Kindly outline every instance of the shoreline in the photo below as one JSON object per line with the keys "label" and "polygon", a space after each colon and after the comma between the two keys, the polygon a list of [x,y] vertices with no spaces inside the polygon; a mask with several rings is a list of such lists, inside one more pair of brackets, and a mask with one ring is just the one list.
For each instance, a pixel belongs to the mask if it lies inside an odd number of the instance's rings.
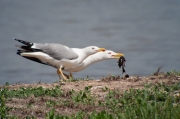
{"label": "shoreline", "polygon": [[[102,87],[107,87],[110,89],[120,89],[124,87],[126,89],[135,87],[135,88],[144,86],[144,84],[151,84],[149,83],[155,84],[159,83],[172,84],[176,83],[180,81],[180,76],[173,75],[169,76],[164,74],[159,74],[161,75],[153,76],[131,76],[128,78],[117,76],[107,76],[97,80],[98,79],[82,79],[78,80],[74,79],[70,79],[65,82],[61,83],[60,82],[48,83],[38,82],[40,83],[23,83],[7,84],[7,87],[10,89],[15,90],[19,89],[20,87],[24,88],[33,87],[43,87],[44,89],[48,88],[52,89],[56,87],[56,86],[60,86],[61,88],[65,90],[69,89],[69,90],[73,89],[77,91],[82,90],[87,86],[91,86],[95,88]],[[1,85],[0,88],[2,88],[5,84],[3,85]]]}

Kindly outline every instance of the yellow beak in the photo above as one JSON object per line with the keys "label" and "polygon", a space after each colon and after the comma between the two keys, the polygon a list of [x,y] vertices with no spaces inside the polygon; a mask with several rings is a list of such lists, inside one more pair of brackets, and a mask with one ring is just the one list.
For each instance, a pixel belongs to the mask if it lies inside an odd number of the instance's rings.
{"label": "yellow beak", "polygon": [[124,58],[124,54],[120,53],[116,53],[114,56],[114,58],[115,58],[119,59],[122,55]]}
{"label": "yellow beak", "polygon": [[103,52],[107,50],[104,48],[100,48],[96,51],[101,52]]}

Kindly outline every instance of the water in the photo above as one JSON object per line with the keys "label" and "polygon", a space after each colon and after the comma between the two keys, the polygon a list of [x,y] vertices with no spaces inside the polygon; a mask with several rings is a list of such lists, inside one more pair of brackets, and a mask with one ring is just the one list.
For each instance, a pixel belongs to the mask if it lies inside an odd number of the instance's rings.
{"label": "water", "polygon": [[[13,45],[19,44],[11,39],[13,38],[17,38],[33,42],[47,43],[45,42],[54,43],[59,43],[64,44],[70,47],[77,47],[82,48],[90,45],[94,45],[118,52],[124,53],[127,61],[127,65],[126,70],[129,75],[137,75],[144,76],[149,75],[154,72],[159,66],[163,66],[163,71],[169,71],[173,69],[180,70],[180,13],[180,0],[153,0],[149,1],[145,0],[111,0],[113,1],[105,0],[101,1],[93,0],[76,0],[72,1],[68,0],[38,0],[40,1],[32,0],[27,1],[21,0],[16,1],[8,0],[1,0],[0,3],[0,69],[0,83],[1,85],[8,81],[11,84],[19,82],[24,83],[35,83],[40,81],[51,83],[57,81],[58,77],[54,68],[33,62],[16,55],[16,47]],[[121,70],[118,69],[117,60],[108,60],[94,64],[81,72],[74,73],[74,78],[83,78],[87,76],[98,79],[109,74],[116,75],[121,75]]]}

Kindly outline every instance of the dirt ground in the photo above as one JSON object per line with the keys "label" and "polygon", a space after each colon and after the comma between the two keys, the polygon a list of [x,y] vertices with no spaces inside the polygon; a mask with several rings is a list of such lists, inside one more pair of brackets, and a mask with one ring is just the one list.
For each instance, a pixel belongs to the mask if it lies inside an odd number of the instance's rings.
{"label": "dirt ground", "polygon": [[[170,85],[180,81],[180,76],[177,76],[173,75],[169,76],[164,74],[159,74],[156,76],[131,76],[128,78],[120,78],[119,76],[113,77],[110,76],[102,78],[101,80],[84,80],[86,81],[79,80],[81,81],[65,82],[63,85],[59,83],[54,83],[50,84],[46,83],[32,84],[20,84],[8,85],[9,89],[16,90],[20,88],[21,87],[27,88],[28,87],[38,87],[42,86],[43,88],[47,88],[51,89],[57,87],[55,86],[60,86],[63,91],[67,92],[73,89],[73,90],[78,91],[82,90],[86,87],[88,86],[92,86],[91,90],[91,94],[92,94],[99,100],[103,100],[107,93],[108,92],[103,92],[102,89],[106,87],[111,90],[119,90],[122,92],[129,89],[130,88],[136,88],[140,89],[144,87],[144,84],[150,83],[155,85],[158,83],[162,83],[163,81],[166,85]],[[26,115],[32,116],[32,115],[39,118],[43,118],[47,112],[49,112],[51,108],[47,108],[44,103],[48,101],[46,100],[52,100],[57,101],[61,99],[59,99],[50,97],[36,97],[33,96],[25,98],[18,99],[20,98],[13,98],[6,103],[8,107],[13,107],[13,110],[10,111],[10,114],[15,115],[19,117],[23,117]],[[90,106],[92,105],[87,106],[83,105],[83,106],[79,105],[78,107],[72,105],[67,107],[63,105],[61,106],[55,106],[55,111],[59,113],[59,114],[68,115],[75,113],[81,110],[83,111],[83,110],[91,112],[95,108]],[[30,108],[26,106],[31,102],[35,105]],[[64,97],[60,100],[67,100],[66,99],[66,97]]]}

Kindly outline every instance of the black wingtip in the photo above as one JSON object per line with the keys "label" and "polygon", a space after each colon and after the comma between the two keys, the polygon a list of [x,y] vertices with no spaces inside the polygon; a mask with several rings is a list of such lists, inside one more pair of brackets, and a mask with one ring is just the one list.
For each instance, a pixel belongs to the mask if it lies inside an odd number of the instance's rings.
{"label": "black wingtip", "polygon": [[20,42],[22,41],[22,40],[15,38],[12,39],[17,41]]}
{"label": "black wingtip", "polygon": [[17,53],[15,54],[21,55],[22,51],[23,50],[17,50]]}
{"label": "black wingtip", "polygon": [[18,38],[14,38],[12,39],[22,43],[23,41],[24,40],[16,39]]}
{"label": "black wingtip", "polygon": [[28,46],[32,46],[33,44],[34,43],[30,42],[18,39],[16,38],[12,38],[15,40],[19,42]]}
{"label": "black wingtip", "polygon": [[21,55],[20,52],[18,52],[15,54]]}
{"label": "black wingtip", "polygon": [[18,39],[16,38],[14,38],[12,39],[18,41]]}

